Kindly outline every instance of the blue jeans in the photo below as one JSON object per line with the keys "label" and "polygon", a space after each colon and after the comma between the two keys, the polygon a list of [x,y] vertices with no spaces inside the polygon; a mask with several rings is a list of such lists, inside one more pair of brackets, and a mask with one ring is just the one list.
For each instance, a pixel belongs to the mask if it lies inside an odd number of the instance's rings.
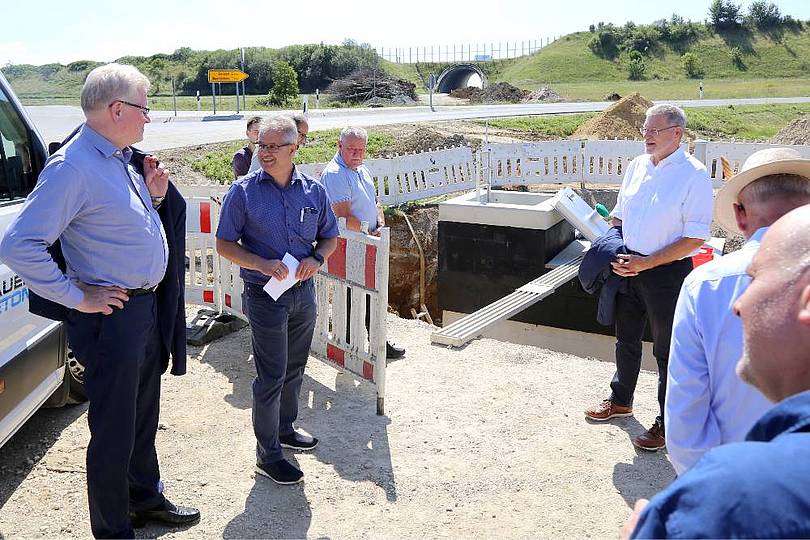
{"label": "blue jeans", "polygon": [[257,441],[257,461],[263,465],[284,459],[278,436],[292,434],[298,413],[298,400],[313,335],[317,311],[314,287],[312,279],[302,284],[291,288],[275,301],[258,285],[245,282],[246,313],[251,326],[253,352],[257,375],[253,383],[253,408],[252,415],[254,431]]}

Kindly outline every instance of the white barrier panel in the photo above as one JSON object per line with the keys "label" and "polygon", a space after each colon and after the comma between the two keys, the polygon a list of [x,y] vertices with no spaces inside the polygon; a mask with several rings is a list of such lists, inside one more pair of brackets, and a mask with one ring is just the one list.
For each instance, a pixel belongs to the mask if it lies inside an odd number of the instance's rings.
{"label": "white barrier panel", "polygon": [[373,159],[365,162],[376,184],[379,200],[382,205],[388,206],[410,201],[428,198],[449,193],[473,189],[476,183],[476,170],[472,150],[468,147],[455,147],[426,153],[406,155],[390,159]]}
{"label": "white barrier panel", "polygon": [[[529,143],[495,144],[489,145],[489,166],[492,172],[492,185],[560,183],[577,182],[582,180],[582,140],[558,140]],[[486,183],[489,178],[482,178],[482,182]]]}
{"label": "white barrier panel", "polygon": [[645,152],[645,146],[643,141],[620,140],[608,141],[597,141],[585,140],[583,154],[583,178],[584,182],[621,184],[626,168],[635,157]]}
{"label": "white barrier panel", "polygon": [[[388,301],[388,264],[390,244],[390,232],[387,227],[380,230],[381,235],[377,237],[346,230],[341,226],[341,235],[338,239],[338,246],[315,277],[315,284],[318,303],[318,312],[311,351],[315,356],[374,384],[377,392],[377,414],[384,415],[385,376],[386,372],[386,317]],[[366,330],[366,317],[368,312],[368,325]]]}
{"label": "white barrier panel", "polygon": [[794,149],[804,158],[810,158],[810,146],[802,145],[784,145],[760,143],[716,142],[707,142],[706,147],[705,164],[715,187],[719,187],[724,179],[723,170],[720,157],[726,158],[735,174],[739,172],[746,159],[755,152],[766,148],[785,147]]}
{"label": "white barrier panel", "polygon": [[206,305],[219,309],[218,265],[217,261],[218,257],[214,248],[214,236],[216,216],[218,212],[216,205],[211,198],[197,197],[186,198],[187,209],[186,220],[186,250],[185,254],[187,265],[185,276],[185,296],[187,302],[192,303]]}

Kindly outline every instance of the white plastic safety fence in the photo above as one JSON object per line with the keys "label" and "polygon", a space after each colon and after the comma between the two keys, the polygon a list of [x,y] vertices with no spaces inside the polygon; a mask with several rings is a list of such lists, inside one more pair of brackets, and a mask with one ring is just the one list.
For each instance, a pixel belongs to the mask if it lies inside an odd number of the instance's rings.
{"label": "white plastic safety fence", "polygon": [[739,172],[744,162],[752,153],[766,148],[785,147],[794,149],[804,158],[810,158],[810,146],[804,145],[783,145],[759,143],[724,142],[701,142],[695,144],[695,156],[705,164],[715,186],[721,185],[724,178],[722,165],[719,157],[727,158],[735,174]]}
{"label": "white plastic safety fence", "polygon": [[374,178],[380,203],[387,206],[475,188],[477,171],[472,150],[468,147],[463,146],[423,153],[405,155],[389,159],[379,159],[367,160],[365,164]]}
{"label": "white plastic safety fence", "polygon": [[[376,389],[378,414],[384,414],[384,401],[386,358],[386,318],[388,299],[388,263],[390,247],[389,228],[383,228],[379,237],[346,230],[345,220],[341,219],[337,248],[315,277],[318,312],[311,350],[313,356],[370,382]],[[223,194],[213,194],[208,197],[187,197],[186,241],[189,264],[186,273],[186,302],[209,306],[221,312],[233,315],[247,321],[243,305],[244,282],[239,276],[240,267],[215,252],[215,235]],[[365,322],[367,312],[369,321],[368,329]]]}

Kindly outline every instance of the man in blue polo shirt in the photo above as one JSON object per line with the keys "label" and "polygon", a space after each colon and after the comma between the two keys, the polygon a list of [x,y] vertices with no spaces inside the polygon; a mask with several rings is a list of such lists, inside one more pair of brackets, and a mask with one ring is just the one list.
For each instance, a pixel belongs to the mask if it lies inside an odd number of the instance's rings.
{"label": "man in blue polo shirt", "polygon": [[[377,199],[376,189],[371,175],[364,163],[368,139],[368,134],[363,127],[346,127],[340,133],[338,151],[322,172],[321,181],[327,191],[335,216],[346,218],[346,226],[349,230],[361,231],[363,222],[367,225],[367,233],[379,236],[379,229],[384,226],[384,215]],[[396,359],[404,356],[405,350],[387,341],[386,346],[386,356],[390,359]],[[366,326],[369,327],[370,309],[367,299],[366,312]],[[350,302],[347,308],[351,309]]]}
{"label": "man in blue polo shirt", "polygon": [[[710,450],[690,469],[650,501],[640,500],[622,532],[635,538],[810,538],[810,490],[806,487],[810,473],[810,232],[810,204],[792,211],[774,223],[763,237],[759,248],[747,270],[752,282],[732,308],[742,318],[745,346],[736,371],[744,381],[754,386],[776,405],[755,424],[744,442],[727,444]],[[806,166],[805,177],[810,178],[810,167]]]}
{"label": "man in blue polo shirt", "polygon": [[[262,169],[249,174],[233,184],[224,200],[216,236],[216,248],[219,254],[240,266],[240,274],[245,284],[245,310],[251,326],[253,351],[257,374],[253,384],[253,422],[257,445],[257,472],[281,484],[293,484],[303,480],[303,472],[283,458],[282,447],[311,451],[319,441],[294,425],[298,411],[298,398],[313,336],[317,307],[312,277],[337,246],[338,228],[324,189],[317,181],[299,172],[293,163],[298,135],[294,121],[284,116],[273,116],[260,123],[257,150]],[[299,281],[275,300],[263,289],[270,279],[285,280],[289,270],[282,260],[287,252],[300,262],[294,277]]]}

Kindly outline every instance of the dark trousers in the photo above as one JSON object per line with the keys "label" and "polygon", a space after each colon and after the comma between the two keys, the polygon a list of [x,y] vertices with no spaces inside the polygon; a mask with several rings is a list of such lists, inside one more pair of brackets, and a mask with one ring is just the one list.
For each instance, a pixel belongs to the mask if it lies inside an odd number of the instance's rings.
{"label": "dark trousers", "polygon": [[657,395],[660,408],[659,415],[656,419],[663,427],[664,405],[666,389],[668,360],[674,313],[680,289],[684,279],[692,270],[692,259],[688,258],[642,272],[637,277],[627,278],[627,291],[618,293],[616,299],[615,328],[617,341],[616,346],[616,371],[611,384],[611,400],[621,406],[631,406],[641,366],[642,348],[642,339],[646,323],[649,319],[653,338],[653,352],[658,368],[658,390]]}
{"label": "dark trousers", "polygon": [[130,538],[134,536],[128,511],[148,509],[164,502],[155,445],[159,413],[161,365],[159,355],[160,347],[155,294],[131,297],[122,310],[114,309],[111,315],[87,314],[71,310],[65,325],[71,348],[84,366],[85,389],[89,400],[88,422],[90,433],[86,464],[89,508],[92,533],[96,538]]}
{"label": "dark trousers", "polygon": [[257,441],[257,461],[263,465],[284,459],[278,435],[288,435],[293,432],[298,413],[298,400],[312,341],[317,311],[313,281],[310,279],[298,286],[294,286],[275,301],[258,285],[245,282],[246,311],[251,327],[252,345],[257,375],[253,383],[253,406],[252,415],[254,431]]}

